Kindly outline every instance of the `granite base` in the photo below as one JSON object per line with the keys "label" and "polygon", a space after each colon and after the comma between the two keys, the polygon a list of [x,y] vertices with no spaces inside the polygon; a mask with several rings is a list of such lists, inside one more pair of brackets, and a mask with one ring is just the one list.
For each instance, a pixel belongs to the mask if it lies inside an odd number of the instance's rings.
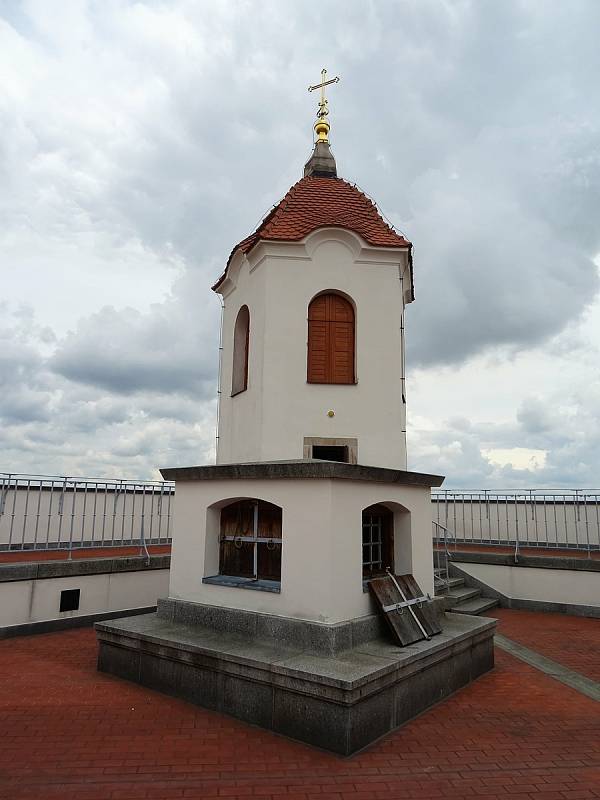
{"label": "granite base", "polygon": [[445,613],[443,632],[432,639],[401,648],[388,639],[377,618],[363,618],[337,627],[307,623],[297,627],[299,621],[237,611],[230,616],[227,609],[163,600],[158,613],[96,624],[99,646],[98,669],[342,755],[355,753],[493,667],[493,637],[496,620]]}

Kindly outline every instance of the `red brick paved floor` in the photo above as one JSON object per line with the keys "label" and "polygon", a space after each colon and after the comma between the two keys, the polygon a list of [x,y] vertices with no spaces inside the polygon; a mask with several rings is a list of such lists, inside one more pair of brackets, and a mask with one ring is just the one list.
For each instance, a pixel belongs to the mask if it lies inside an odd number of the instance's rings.
{"label": "red brick paved floor", "polygon": [[[95,671],[96,641],[91,628],[0,641],[0,797],[13,799],[72,800],[147,798],[237,798],[247,800],[378,800],[458,798],[511,798],[515,800],[583,800],[600,796],[600,705],[498,650],[495,670],[360,754],[345,760]],[[511,611],[501,621],[507,633]],[[566,626],[580,621],[568,616]]]}
{"label": "red brick paved floor", "polygon": [[[28,562],[34,563],[52,560],[68,560],[68,551],[62,550],[44,550],[36,551],[26,550],[24,551],[0,552],[0,563]],[[71,559],[84,559],[111,558],[144,555],[144,550],[138,546],[116,547],[106,547],[100,548],[73,548]],[[170,554],[172,546],[168,545],[148,545],[148,550],[151,555]]]}
{"label": "red brick paved floor", "polygon": [[581,618],[552,613],[544,613],[506,609],[492,609],[488,615],[499,619],[498,632],[573,670],[578,672],[595,681],[600,682],[600,619]]}
{"label": "red brick paved floor", "polygon": [[[518,553],[523,556],[531,556],[563,558],[575,558],[600,560],[600,550],[594,550],[588,551],[584,550],[532,547],[520,547]],[[459,553],[463,552],[468,553],[482,553],[493,554],[514,555],[515,550],[514,546],[494,545],[488,545],[476,543],[472,544],[461,542],[449,545],[449,550],[456,559]],[[441,551],[444,549],[442,544],[434,544],[434,549]]]}

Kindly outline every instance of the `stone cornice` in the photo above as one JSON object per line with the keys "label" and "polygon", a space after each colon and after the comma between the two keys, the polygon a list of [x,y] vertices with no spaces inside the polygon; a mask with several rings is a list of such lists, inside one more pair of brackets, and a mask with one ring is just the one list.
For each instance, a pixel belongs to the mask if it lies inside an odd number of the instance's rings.
{"label": "stone cornice", "polygon": [[161,474],[166,480],[181,481],[259,479],[337,479],[355,481],[369,481],[383,483],[394,483],[404,485],[438,487],[444,482],[444,476],[427,474],[387,468],[312,459],[302,460],[277,461],[168,468],[161,469]]}

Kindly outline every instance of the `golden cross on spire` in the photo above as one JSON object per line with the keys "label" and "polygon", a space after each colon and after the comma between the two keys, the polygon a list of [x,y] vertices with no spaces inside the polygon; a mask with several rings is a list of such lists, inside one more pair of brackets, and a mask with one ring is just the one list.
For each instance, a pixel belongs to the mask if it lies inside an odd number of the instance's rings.
{"label": "golden cross on spire", "polygon": [[308,91],[311,92],[317,89],[321,89],[321,98],[319,104],[319,109],[317,113],[317,121],[314,126],[318,142],[328,142],[328,134],[330,126],[327,120],[328,112],[328,102],[325,96],[325,86],[339,82],[340,78],[337,76],[326,81],[327,72],[324,68],[321,72],[321,83],[308,87]]}

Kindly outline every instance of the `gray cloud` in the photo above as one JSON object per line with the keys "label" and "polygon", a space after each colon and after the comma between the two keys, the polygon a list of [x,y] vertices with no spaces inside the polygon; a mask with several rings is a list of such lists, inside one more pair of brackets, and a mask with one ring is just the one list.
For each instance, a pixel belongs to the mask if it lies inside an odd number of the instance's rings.
{"label": "gray cloud", "polygon": [[[42,0],[0,7],[0,75],[6,75],[0,118],[0,267],[7,299],[25,298],[35,307],[35,316],[10,317],[0,351],[1,410],[4,456],[23,469],[149,475],[157,464],[207,460],[212,456],[219,308],[209,289],[232,248],[298,178],[309,151],[314,100],[304,89],[319,73],[326,30],[329,68],[343,76],[331,93],[333,145],[341,175],[361,185],[415,244],[416,301],[407,314],[409,363],[436,374],[441,365],[463,364],[485,352],[502,360],[549,343],[583,360],[590,342],[575,342],[579,321],[598,293],[598,272],[592,261],[600,250],[600,111],[594,102],[600,57],[596,42],[600,7],[591,0],[573,8],[528,2],[332,2],[316,6],[275,2],[213,4],[209,10],[188,0],[163,4],[118,0],[64,4],[60,17]],[[515,409],[510,423],[483,425],[453,416],[447,428],[441,409],[436,430],[415,431],[415,462],[470,483],[519,479],[489,463],[481,449],[524,446],[548,449],[547,468],[535,479],[590,481],[600,464],[592,446],[594,410],[582,395],[567,411],[556,412],[558,390],[537,395]]]}
{"label": "gray cloud", "polygon": [[[5,471],[51,474],[88,475],[114,475],[118,477],[156,478],[158,466],[177,463],[182,457],[191,463],[205,462],[213,456],[215,410],[213,382],[208,380],[211,390],[192,399],[173,390],[168,382],[162,394],[157,380],[148,387],[137,381],[134,393],[110,391],[83,381],[72,381],[49,366],[54,364],[56,357],[46,353],[48,331],[39,328],[30,314],[14,313],[5,305],[0,311],[0,446]],[[158,343],[147,340],[147,346],[156,348]],[[127,358],[134,358],[130,349]]]}
{"label": "gray cloud", "polygon": [[147,314],[130,308],[121,310],[105,307],[95,314],[80,320],[75,331],[68,334],[59,344],[49,365],[53,370],[68,379],[95,386],[117,394],[131,394],[143,391],[192,396],[201,401],[215,396],[215,381],[218,356],[219,302],[215,296],[210,306],[188,277],[176,285],[177,294],[162,304],[155,304]]}
{"label": "gray cloud", "polygon": [[[502,423],[474,423],[462,418],[446,419],[438,430],[423,431],[415,438],[410,467],[425,471],[434,469],[447,476],[446,488],[513,488],[538,486],[552,488],[596,488],[598,484],[600,437],[597,408],[600,401],[600,387],[597,381],[585,390],[577,389],[542,400],[538,397],[528,397],[518,408],[513,421]],[[541,452],[546,455],[544,465],[533,470],[516,468],[510,463],[511,453],[514,449]],[[505,464],[493,459],[487,452],[496,450],[507,453]]]}

